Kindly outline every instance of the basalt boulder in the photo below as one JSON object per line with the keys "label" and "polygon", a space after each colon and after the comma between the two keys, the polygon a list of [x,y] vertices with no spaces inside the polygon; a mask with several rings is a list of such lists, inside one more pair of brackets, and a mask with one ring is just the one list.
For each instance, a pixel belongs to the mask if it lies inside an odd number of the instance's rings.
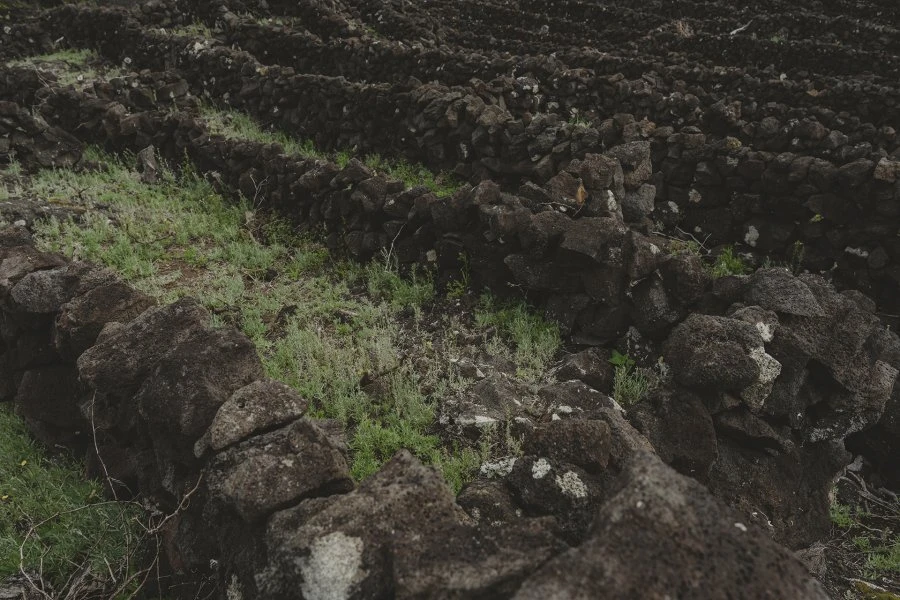
{"label": "basalt boulder", "polygon": [[489,535],[473,526],[438,473],[421,463],[404,450],[350,494],[310,500],[271,516],[265,537],[270,567],[256,575],[255,583],[265,597],[276,599],[297,597],[298,592],[306,597],[372,598],[390,594],[398,598],[442,596],[447,598],[502,597],[513,593],[521,580],[539,564],[565,547],[540,521],[525,520],[518,526],[491,530]]}
{"label": "basalt boulder", "polygon": [[547,562],[524,582],[514,597],[518,600],[589,597],[587,590],[602,590],[603,597],[618,598],[656,597],[752,599],[784,597],[825,600],[827,595],[798,559],[738,513],[721,505],[702,485],[673,471],[652,455],[637,455],[626,474],[627,484],[599,510],[586,541]]}

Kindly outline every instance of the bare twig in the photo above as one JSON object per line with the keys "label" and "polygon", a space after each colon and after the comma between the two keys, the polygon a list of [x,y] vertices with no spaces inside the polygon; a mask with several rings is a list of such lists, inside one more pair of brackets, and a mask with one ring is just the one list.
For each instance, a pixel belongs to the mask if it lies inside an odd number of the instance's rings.
{"label": "bare twig", "polygon": [[405,221],[393,238],[390,245],[389,249],[385,256],[385,267],[386,269],[390,268],[390,263],[395,245],[396,241],[399,237],[406,225]]}
{"label": "bare twig", "polygon": [[94,411],[96,396],[96,389],[92,397],[90,407],[90,421],[92,433],[92,438],[95,454],[103,470],[104,476],[109,487],[114,500],[118,500],[118,498],[113,481],[109,474],[108,470],[99,450],[99,446],[97,440],[97,430],[94,418]]}
{"label": "bare twig", "polygon": [[750,18],[752,19],[749,21],[744,25],[737,28],[733,30],[729,33],[730,36],[734,36],[746,30],[752,23],[754,19]]}

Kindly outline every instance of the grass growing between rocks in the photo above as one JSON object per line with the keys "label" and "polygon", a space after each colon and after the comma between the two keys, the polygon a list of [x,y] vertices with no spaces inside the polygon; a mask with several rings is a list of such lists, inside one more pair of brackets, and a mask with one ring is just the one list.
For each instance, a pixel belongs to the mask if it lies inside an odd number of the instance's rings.
{"label": "grass growing between rocks", "polygon": [[104,501],[100,482],[85,479],[82,466],[63,457],[51,457],[30,438],[23,422],[5,406],[0,406],[0,580],[20,572],[20,562],[35,580],[42,579],[50,583],[59,595],[50,597],[84,598],[92,588],[96,594],[106,589],[112,598],[126,598],[140,586],[139,569],[145,530],[140,520],[144,512],[132,504]]}
{"label": "grass growing between rocks", "polygon": [[892,600],[900,598],[900,501],[895,494],[881,487],[882,482],[865,461],[857,458],[838,479],[831,493],[830,515],[832,523],[832,534],[821,550],[824,562],[819,572],[820,578],[833,598]]}
{"label": "grass growing between rocks", "polygon": [[610,363],[614,365],[613,398],[620,406],[627,408],[636,404],[643,400],[660,385],[660,377],[653,369],[637,366],[635,361],[628,355],[613,351]]}
{"label": "grass growing between rocks", "polygon": [[91,151],[98,168],[88,171],[42,171],[27,182],[28,192],[51,201],[78,201],[88,209],[77,221],[48,220],[36,226],[36,240],[42,249],[60,252],[70,257],[107,265],[133,285],[165,303],[186,295],[197,297],[210,311],[216,323],[237,326],[257,345],[268,376],[289,384],[310,400],[313,416],[340,420],[346,428],[352,459],[352,475],[361,480],[374,472],[401,447],[440,468],[451,485],[458,492],[493,451],[489,443],[458,447],[443,440],[434,420],[437,400],[463,388],[467,382],[453,362],[471,349],[456,341],[488,328],[489,352],[509,358],[523,377],[538,380],[559,346],[559,332],[518,306],[500,306],[488,297],[480,301],[476,316],[454,315],[441,308],[430,272],[419,270],[401,276],[390,260],[377,260],[365,265],[334,259],[316,239],[299,237],[284,222],[257,214],[247,202],[228,203],[188,166],[177,176],[167,170],[158,184],[146,185],[126,162]]}
{"label": "grass growing between rocks", "polygon": [[[833,543],[836,547],[835,553],[843,555],[845,564],[852,565],[853,573],[895,595],[883,597],[895,597],[900,593],[900,503],[897,499],[878,496],[859,484],[860,478],[843,478],[836,488],[837,497],[832,502],[830,513],[836,534]],[[859,592],[867,593],[874,591],[857,582],[855,586]],[[864,597],[882,597],[868,595]]]}
{"label": "grass growing between rocks", "polygon": [[96,80],[101,79],[101,75],[110,77],[118,75],[120,70],[110,68],[105,65],[103,60],[96,52],[89,50],[61,50],[53,53],[18,59],[6,62],[6,67],[19,67],[32,68],[40,72],[48,72],[53,74],[61,86],[74,85],[78,87],[85,86]]}
{"label": "grass growing between rocks", "polygon": [[[220,135],[232,139],[239,139],[264,143],[278,143],[283,147],[286,154],[295,155],[305,158],[330,159],[343,168],[355,154],[346,150],[329,154],[318,150],[311,140],[299,140],[280,131],[265,128],[249,115],[238,111],[220,109],[210,105],[206,105],[201,108],[201,115],[206,121],[211,133]],[[377,173],[402,181],[409,187],[424,186],[440,197],[452,195],[460,186],[460,182],[450,174],[442,172],[436,174],[419,164],[415,164],[402,160],[387,159],[376,153],[359,157],[368,167]]]}

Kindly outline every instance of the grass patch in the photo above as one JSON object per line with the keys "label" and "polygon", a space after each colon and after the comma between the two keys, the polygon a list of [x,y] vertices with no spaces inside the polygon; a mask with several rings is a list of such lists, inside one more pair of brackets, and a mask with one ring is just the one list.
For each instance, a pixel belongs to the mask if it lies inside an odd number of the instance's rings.
{"label": "grass patch", "polygon": [[[76,198],[89,209],[77,222],[51,219],[36,226],[38,247],[110,267],[135,286],[165,303],[190,294],[211,310],[215,324],[237,326],[256,344],[268,376],[291,385],[310,401],[311,415],[336,419],[346,426],[354,478],[364,479],[401,448],[407,448],[423,460],[440,468],[457,492],[474,474],[485,457],[484,448],[450,447],[436,434],[435,409],[437,400],[464,384],[451,358],[460,350],[447,341],[432,343],[435,338],[453,338],[450,329],[462,326],[443,313],[434,317],[435,285],[430,272],[418,270],[402,274],[390,260],[377,260],[365,265],[334,259],[317,239],[298,236],[282,221],[256,213],[247,202],[228,203],[186,165],[177,176],[166,169],[159,184],[145,185],[127,162],[90,149],[87,154],[101,164],[97,171],[41,171],[28,181],[29,192],[56,203]],[[523,306],[501,307],[486,299],[473,326],[495,328],[492,347],[515,360],[521,371],[536,379],[560,345],[557,329],[530,314]]]}
{"label": "grass patch", "polygon": [[522,303],[506,304],[499,302],[491,294],[485,294],[480,298],[480,303],[475,312],[475,321],[478,329],[486,329],[494,335],[489,344],[494,353],[511,358],[516,363],[518,376],[529,381],[538,381],[546,372],[550,363],[560,348],[561,340],[558,326],[540,317]]}
{"label": "grass patch", "polygon": [[834,526],[836,553],[843,556],[843,562],[848,563],[852,570],[863,578],[875,583],[896,585],[900,572],[900,500],[879,498],[870,492],[861,494],[853,479],[841,479],[830,507],[830,516]]}
{"label": "grass patch", "polygon": [[367,166],[377,172],[385,174],[390,178],[402,181],[409,187],[420,185],[425,186],[439,197],[452,195],[462,185],[456,178],[449,174],[444,172],[436,174],[419,164],[414,164],[401,160],[388,160],[377,154],[370,154],[365,157],[364,161]]}
{"label": "grass patch", "polygon": [[168,30],[170,34],[184,36],[210,38],[214,37],[214,33],[204,22],[195,19],[192,23],[186,24],[174,27]]}
{"label": "grass patch", "polygon": [[612,356],[609,361],[614,367],[613,398],[620,406],[627,408],[643,400],[660,385],[660,377],[651,369],[636,366],[634,359],[613,349]]}
{"label": "grass patch", "polygon": [[728,246],[718,255],[715,261],[710,267],[710,274],[715,278],[731,275],[742,275],[749,272],[749,266],[744,262],[742,258],[735,253],[733,247]]}
{"label": "grass patch", "polygon": [[102,60],[96,52],[89,50],[62,50],[57,52],[13,60],[6,63],[6,67],[24,67],[54,73],[60,86],[75,85],[81,87],[101,78],[101,75],[114,76],[120,72],[116,69],[98,68]]}
{"label": "grass patch", "polygon": [[630,407],[644,399],[657,387],[656,375],[650,370],[638,367],[632,368],[617,366],[614,372],[613,397],[618,404],[624,408]]}
{"label": "grass patch", "polygon": [[[278,143],[283,147],[286,154],[295,155],[305,158],[333,160],[340,168],[344,168],[355,155],[345,149],[331,154],[318,150],[311,140],[300,140],[275,129],[262,127],[253,117],[239,111],[225,110],[206,104],[201,110],[201,115],[206,121],[211,133],[220,135],[232,139],[240,139],[264,143]],[[390,178],[403,181],[407,187],[424,186],[439,196],[449,196],[460,188],[461,182],[448,173],[434,173],[421,165],[401,160],[386,159],[377,154],[370,154],[361,159],[371,169]]]}
{"label": "grass patch", "polygon": [[280,131],[263,128],[255,119],[242,112],[230,110],[224,110],[205,104],[201,109],[201,116],[205,119],[210,132],[231,139],[239,139],[263,143],[278,143],[283,147],[286,154],[295,155],[305,158],[325,158],[326,154],[318,152],[311,140],[298,140]]}
{"label": "grass patch", "polygon": [[23,422],[5,406],[0,406],[0,580],[19,572],[21,547],[26,569],[41,572],[60,594],[67,592],[79,584],[74,577],[82,572],[88,573],[81,585],[93,584],[111,590],[123,585],[119,597],[126,597],[138,587],[137,578],[129,585],[124,581],[134,575],[140,563],[136,561],[143,549],[142,511],[133,504],[104,501],[100,482],[85,479],[82,465],[61,457],[51,457],[31,439]]}

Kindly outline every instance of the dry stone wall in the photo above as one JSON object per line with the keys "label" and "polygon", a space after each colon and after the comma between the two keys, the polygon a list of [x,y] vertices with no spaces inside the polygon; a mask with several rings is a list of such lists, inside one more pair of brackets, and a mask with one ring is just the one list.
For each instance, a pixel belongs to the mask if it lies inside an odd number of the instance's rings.
{"label": "dry stone wall", "polygon": [[[210,328],[205,310],[189,299],[161,308],[104,272],[36,251],[24,232],[10,229],[0,237],[1,391],[41,439],[86,451],[94,473],[111,473],[124,493],[141,492],[171,510],[192,493],[191,507],[171,521],[165,557],[174,571],[198,571],[217,579],[222,597],[462,597],[545,597],[547,590],[609,589],[612,597],[680,591],[685,597],[824,597],[821,590],[782,546],[805,547],[828,532],[828,490],[857,449],[898,480],[900,339],[878,317],[897,302],[900,187],[893,88],[877,79],[833,87],[816,101],[809,85],[769,76],[764,68],[712,69],[671,61],[643,79],[653,54],[629,61],[571,48],[552,59],[507,58],[489,49],[464,55],[490,81],[463,80],[461,71],[428,85],[407,77],[436,71],[442,43],[478,47],[483,32],[443,26],[427,14],[387,22],[376,35],[401,40],[404,28],[421,35],[420,44],[377,44],[356,29],[360,17],[403,15],[395,3],[304,1],[268,5],[305,20],[308,34],[279,32],[235,16],[246,9],[265,14],[259,3],[200,2],[191,10],[165,2],[144,3],[136,10],[63,6],[10,31],[9,55],[44,48],[50,38],[96,49],[117,63],[147,70],[84,87],[62,87],[28,69],[0,69],[0,163],[14,154],[27,169],[78,164],[83,141],[118,151],[154,150],[173,166],[188,158],[225,192],[239,191],[307,227],[325,226],[330,247],[364,261],[387,248],[403,263],[432,266],[444,282],[466,256],[474,285],[521,292],[560,324],[569,341],[590,348],[567,357],[554,371],[559,382],[533,392],[490,378],[458,397],[441,399],[441,423],[460,434],[481,418],[512,417],[525,435],[524,456],[490,467],[455,500],[436,473],[404,452],[358,487],[348,476],[346,443],[332,424],[305,417],[306,400],[262,375],[259,359],[247,339],[235,331]],[[472,183],[446,199],[383,177],[355,159],[345,166],[283,154],[281,146],[211,136],[195,109],[206,96],[330,147],[408,157],[462,174]],[[840,291],[822,277],[775,268],[713,279],[699,256],[672,244],[667,235],[680,229],[712,244],[731,242],[782,261],[802,242],[805,266],[832,276]],[[610,398],[612,344],[646,363],[662,358],[670,373],[664,385],[625,414]],[[504,21],[496,30],[506,44],[527,40],[525,26],[501,8],[454,1],[439,4],[448,21],[477,13]],[[223,23],[225,39],[244,48],[148,28],[185,24],[184,13]],[[566,113],[584,102],[604,106],[633,110],[577,125]],[[364,78],[366,47],[380,67]],[[304,52],[303,69],[284,65],[293,52]],[[724,82],[745,100],[713,93]],[[591,6],[571,0],[571,10],[593,15]],[[864,96],[872,101],[851,113],[841,112]],[[635,568],[609,568],[624,554]],[[327,56],[338,49],[345,74]],[[702,45],[685,41],[685,52],[702,53]],[[551,38],[564,22],[548,20]]]}
{"label": "dry stone wall", "polygon": [[[489,479],[464,499],[475,518],[465,512],[438,474],[404,451],[357,487],[349,477],[344,439],[327,423],[304,416],[307,402],[283,384],[263,379],[259,358],[248,339],[234,330],[210,327],[210,315],[191,298],[161,307],[100,269],[37,251],[24,229],[0,231],[0,258],[4,396],[42,440],[86,452],[95,475],[105,478],[122,495],[140,493],[174,515],[166,523],[165,559],[172,570],[204,572],[219,582],[218,595],[224,598],[372,598],[389,594],[398,597],[541,597],[547,588],[562,589],[582,581],[572,594],[602,587],[617,595],[701,588],[705,597],[758,597],[787,591],[795,598],[825,598],[824,593],[796,558],[714,499],[702,486],[666,467],[608,398],[591,389],[578,410],[538,434],[511,480],[528,507],[543,506],[551,516],[520,516],[499,523],[478,519],[477,507],[509,493]],[[559,528],[566,525],[564,507],[596,507],[602,498],[602,508],[581,547],[570,549]],[[567,461],[585,459],[563,451],[586,431],[600,437],[590,474]],[[625,547],[641,569],[596,570]],[[649,563],[661,543],[666,544],[675,563]],[[542,393],[551,403],[567,399],[559,388]],[[740,575],[753,583],[735,586]],[[588,487],[599,491],[588,501]]]}
{"label": "dry stone wall", "polygon": [[[393,62],[361,51],[374,45],[345,46],[362,38],[340,37],[296,62],[262,25],[251,26],[257,37],[244,43],[256,56],[191,38],[147,30],[126,10],[63,8],[48,15],[53,31],[73,43],[96,46],[112,59],[155,69],[176,67],[184,82],[155,87],[172,101],[187,94],[224,100],[266,122],[311,139],[325,149],[350,147],[420,160],[434,168],[449,168],[471,180],[493,179],[507,186],[524,178],[541,186],[587,154],[602,153],[619,144],[637,142],[650,145],[650,162],[631,165],[650,170],[649,186],[633,199],[629,221],[644,219],[645,227],[670,232],[677,227],[712,245],[737,242],[761,261],[798,262],[813,272],[831,273],[837,286],[862,290],[887,308],[900,290],[898,231],[900,224],[900,162],[894,130],[826,106],[842,88],[836,84],[821,98],[799,90],[796,98],[767,97],[738,71],[731,84],[742,91],[742,101],[690,87],[677,87],[673,78],[623,80],[620,75],[586,79],[576,71],[553,70],[554,62],[543,65],[553,81],[510,76],[452,86],[403,82],[405,62],[397,62],[392,76],[374,74],[372,82],[334,77],[336,61],[323,48],[346,47],[350,53],[338,56],[343,69],[354,68],[350,76],[359,77],[368,62],[387,70]],[[569,98],[580,98],[596,107],[608,101],[610,111],[630,106],[633,112],[585,126],[568,122]],[[886,97],[882,91],[845,87],[849,102]],[[262,64],[257,57],[267,51],[304,68]],[[515,66],[529,72],[541,70],[538,59]],[[423,51],[403,47],[411,57]]]}
{"label": "dry stone wall", "polygon": [[[474,278],[500,290],[507,281],[522,286],[580,342],[611,342],[627,331],[648,353],[661,352],[671,367],[673,381],[628,415],[650,443],[629,427],[610,399],[576,381],[547,387],[538,397],[549,422],[530,424],[528,450],[501,478],[472,485],[458,500],[473,515],[496,513],[500,505],[550,524],[528,521],[489,547],[453,560],[505,565],[508,570],[463,585],[489,593],[526,594],[518,583],[548,557],[589,539],[596,512],[622,493],[651,493],[634,473],[661,469],[656,455],[746,513],[767,515],[758,526],[795,548],[819,538],[828,525],[827,494],[833,477],[849,459],[842,442],[847,436],[879,425],[866,439],[885,462],[896,450],[891,439],[898,404],[895,384],[900,343],[873,315],[874,305],[860,294],[839,294],[817,276],[796,277],[781,268],[711,281],[696,254],[664,252],[666,240],[647,237],[625,226],[620,211],[629,189],[645,184],[614,155],[628,161],[630,146],[587,157],[526,197],[510,196],[488,181],[445,199],[380,178],[355,160],[345,167],[285,157],[278,147],[210,137],[198,120],[181,114],[128,113],[120,103],[99,102],[72,89],[40,94],[45,111],[54,121],[92,123],[81,135],[122,150],[157,144],[164,158],[191,157],[202,171],[219,173],[223,183],[240,187],[269,178],[261,198],[303,222],[325,222],[333,244],[364,258],[391,241],[402,260],[453,266],[460,251],[470,254]],[[277,384],[262,382],[258,358],[247,340],[233,332],[209,329],[205,312],[190,300],[142,312],[149,301],[99,273],[32,250],[20,232],[13,232],[8,268],[11,306],[6,337],[7,393],[38,435],[50,443],[84,444],[86,435],[98,435],[96,473],[104,469],[126,485],[174,505],[204,475],[202,513],[183,515],[173,533],[186,555],[172,551],[171,564],[199,568],[212,555],[225,562],[222,584],[277,597],[309,577],[319,558],[298,567],[291,557],[359,548],[365,573],[385,573],[386,566],[370,567],[386,551],[414,571],[366,578],[358,573],[345,584],[362,598],[391,586],[425,595],[463,583],[446,580],[446,564],[421,557],[405,542],[377,552],[382,535],[367,529],[383,515],[410,513],[386,507],[344,532],[311,525],[321,510],[326,524],[348,509],[338,498],[365,503],[407,476],[420,483],[427,472],[410,457],[399,457],[379,476],[352,493],[340,439],[302,416],[306,402]],[[447,405],[447,421],[452,428],[492,409],[482,399],[496,394],[491,381],[470,401]],[[455,539],[480,539],[444,487],[442,502],[453,517],[438,529]],[[541,200],[575,182],[576,176],[589,184],[583,206]],[[274,525],[264,531],[256,524],[275,517],[303,524],[300,539]],[[587,439],[611,450],[587,458],[577,448]],[[303,505],[304,498],[335,496],[334,507]],[[395,527],[420,540],[414,525],[386,521]],[[626,590],[639,583],[628,574],[614,584]],[[126,324],[107,327],[100,309]],[[571,425],[555,425],[552,416],[573,418]],[[291,471],[282,458],[304,457]],[[670,585],[673,573],[660,574],[660,585]],[[623,435],[639,453],[625,453]],[[705,538],[707,528],[687,532]],[[216,531],[209,540],[199,531]]]}

